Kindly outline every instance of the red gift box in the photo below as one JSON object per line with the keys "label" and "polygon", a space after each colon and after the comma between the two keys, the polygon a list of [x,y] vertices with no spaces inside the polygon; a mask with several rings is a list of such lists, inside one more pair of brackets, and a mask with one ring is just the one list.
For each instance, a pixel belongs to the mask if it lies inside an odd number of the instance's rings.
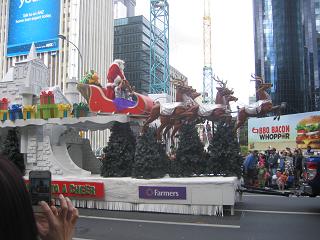
{"label": "red gift box", "polygon": [[52,91],[48,91],[47,94],[48,100],[48,104],[54,104],[55,102],[54,97],[54,93]]}
{"label": "red gift box", "polygon": [[0,100],[0,110],[8,110],[8,104],[9,102],[7,98],[3,98],[1,99]]}
{"label": "red gift box", "polygon": [[40,104],[48,104],[48,97],[46,91],[42,91],[40,95]]}
{"label": "red gift box", "polygon": [[40,95],[40,104],[54,104],[55,102],[54,97],[54,93],[51,91],[42,91]]}

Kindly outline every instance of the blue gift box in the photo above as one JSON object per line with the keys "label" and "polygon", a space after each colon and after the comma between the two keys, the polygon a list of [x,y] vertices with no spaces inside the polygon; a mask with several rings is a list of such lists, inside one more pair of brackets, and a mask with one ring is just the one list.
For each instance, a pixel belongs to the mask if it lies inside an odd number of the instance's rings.
{"label": "blue gift box", "polygon": [[9,118],[11,121],[15,121],[17,119],[23,119],[22,106],[19,104],[14,104],[9,106]]}

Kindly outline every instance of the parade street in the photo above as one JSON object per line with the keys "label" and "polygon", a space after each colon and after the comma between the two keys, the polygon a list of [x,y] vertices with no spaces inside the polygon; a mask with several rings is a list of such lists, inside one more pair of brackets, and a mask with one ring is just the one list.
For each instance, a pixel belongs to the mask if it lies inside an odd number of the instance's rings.
{"label": "parade street", "polygon": [[230,211],[225,209],[223,217],[211,216],[198,216],[171,214],[148,213],[126,212],[96,210],[80,209],[80,218],[76,227],[75,239],[82,240],[102,240],[106,239],[111,240],[172,240],[176,239],[191,240],[208,240],[216,239],[221,240],[226,239],[267,240],[288,239],[292,240],[311,239],[318,239],[320,216],[320,198],[296,197],[287,197],[251,194],[244,194],[241,202],[236,204],[235,216],[230,216]]}

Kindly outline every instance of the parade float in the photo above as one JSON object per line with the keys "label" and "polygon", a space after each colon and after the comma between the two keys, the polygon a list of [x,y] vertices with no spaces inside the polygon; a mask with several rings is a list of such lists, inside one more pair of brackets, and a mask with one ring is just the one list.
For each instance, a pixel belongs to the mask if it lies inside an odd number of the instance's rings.
{"label": "parade float", "polygon": [[[230,206],[232,215],[237,198],[238,178],[221,176],[209,177],[192,177],[174,178],[166,177],[158,179],[138,179],[130,177],[117,178],[113,177],[105,178],[100,176],[101,162],[93,155],[89,141],[79,136],[79,131],[94,130],[104,130],[112,127],[115,122],[136,124],[146,129],[153,112],[159,112],[159,106],[149,97],[133,92],[130,99],[109,99],[100,84],[84,81],[80,83],[72,79],[67,82],[64,93],[57,87],[49,87],[48,76],[48,69],[37,56],[33,45],[27,59],[18,63],[10,69],[5,77],[0,83],[0,114],[1,120],[0,125],[1,141],[3,141],[9,130],[18,127],[20,134],[20,152],[24,154],[27,173],[32,170],[50,170],[53,176],[52,191],[54,196],[60,193],[70,197],[76,206],[81,207],[114,210],[159,212],[202,215],[223,215],[223,206]],[[174,115],[188,117],[190,121],[197,115],[208,119],[229,118],[227,100],[232,92],[222,85],[219,94],[221,94],[221,103],[207,109],[201,105],[194,105],[194,100],[186,104],[185,99],[194,99],[194,90],[177,83],[176,87],[185,94],[180,102],[160,106],[161,109]],[[161,111],[158,117],[163,118],[161,124],[165,125],[161,129],[172,126],[181,121],[181,117],[169,117]],[[78,89],[88,103],[78,103],[79,95]],[[189,98],[185,98],[187,94],[191,94]]]}

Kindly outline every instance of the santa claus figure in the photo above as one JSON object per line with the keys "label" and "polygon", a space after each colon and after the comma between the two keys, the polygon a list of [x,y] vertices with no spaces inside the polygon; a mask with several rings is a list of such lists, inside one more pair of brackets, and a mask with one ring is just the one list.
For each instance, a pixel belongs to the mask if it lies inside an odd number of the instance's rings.
{"label": "santa claus figure", "polygon": [[124,61],[120,59],[116,59],[111,65],[108,70],[107,79],[107,86],[106,97],[113,100],[114,98],[115,100],[115,89],[122,81],[126,81],[126,79],[124,73]]}

